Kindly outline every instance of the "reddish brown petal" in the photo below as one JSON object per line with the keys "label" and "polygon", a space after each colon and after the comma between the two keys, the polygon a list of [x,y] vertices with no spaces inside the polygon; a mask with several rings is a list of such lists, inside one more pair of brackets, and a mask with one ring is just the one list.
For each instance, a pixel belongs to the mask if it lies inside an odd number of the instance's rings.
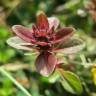
{"label": "reddish brown petal", "polygon": [[32,28],[35,36],[38,36],[39,31],[37,26],[35,25],[33,25]]}
{"label": "reddish brown petal", "polygon": [[23,26],[19,25],[14,25],[12,28],[13,31],[15,32],[17,36],[24,40],[28,42],[34,42],[32,31],[33,33],[33,30],[31,30]]}
{"label": "reddish brown petal", "polygon": [[56,36],[54,43],[57,43],[62,41],[62,42],[67,40],[74,34],[73,30],[74,32],[74,29],[70,27],[66,27],[57,32],[55,36]]}
{"label": "reddish brown petal", "polygon": [[54,55],[48,52],[43,52],[37,57],[36,62],[36,67],[38,72],[42,75],[47,77],[53,72],[57,62],[57,60],[54,56]]}
{"label": "reddish brown petal", "polygon": [[54,52],[62,54],[69,54],[67,55],[72,54],[74,54],[82,50],[85,46],[85,42],[80,39],[70,39],[68,42],[64,43],[63,42],[59,45],[56,46],[56,50],[54,47],[53,53]]}
{"label": "reddish brown petal", "polygon": [[48,22],[47,17],[44,13],[42,13],[38,15],[37,20],[37,24],[41,30],[42,29],[48,30],[49,26]]}
{"label": "reddish brown petal", "polygon": [[33,51],[34,50],[33,47],[34,45],[31,43],[27,42],[16,36],[14,37],[12,37],[7,40],[7,42],[10,46],[15,48],[18,49],[29,51]]}

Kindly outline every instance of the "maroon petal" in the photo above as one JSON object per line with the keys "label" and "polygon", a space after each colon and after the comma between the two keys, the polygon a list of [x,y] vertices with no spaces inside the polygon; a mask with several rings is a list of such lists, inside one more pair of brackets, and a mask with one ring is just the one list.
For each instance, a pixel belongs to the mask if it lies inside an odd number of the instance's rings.
{"label": "maroon petal", "polygon": [[49,24],[47,18],[47,16],[43,13],[42,13],[38,15],[37,20],[37,24],[40,29],[43,29],[48,30],[49,28]]}
{"label": "maroon petal", "polygon": [[69,40],[67,41],[69,42],[63,43],[62,43],[56,46],[52,52],[55,52],[61,54],[68,54],[66,55],[74,54],[82,50],[85,46],[85,42],[80,39],[72,38]]}
{"label": "maroon petal", "polygon": [[32,28],[35,36],[38,36],[39,31],[37,26],[36,25],[32,25]]}
{"label": "maroon petal", "polygon": [[47,52],[43,52],[37,57],[36,62],[36,67],[38,72],[42,75],[47,77],[53,72],[57,62],[57,60],[52,53]]}
{"label": "maroon petal", "polygon": [[35,41],[33,37],[33,32],[32,34],[33,30],[31,28],[31,30],[21,25],[14,25],[12,28],[13,32],[15,32],[18,37],[19,37],[25,41],[30,42],[34,42]]}
{"label": "maroon petal", "polygon": [[8,44],[12,47],[18,49],[24,50],[27,51],[31,51],[31,53],[34,49],[33,48],[34,44],[27,42],[16,36],[14,37],[12,37],[7,40],[7,44]]}
{"label": "maroon petal", "polygon": [[62,41],[62,42],[67,40],[74,34],[73,30],[74,32],[74,29],[70,27],[66,27],[62,29],[55,34],[56,37],[53,43],[57,43]]}

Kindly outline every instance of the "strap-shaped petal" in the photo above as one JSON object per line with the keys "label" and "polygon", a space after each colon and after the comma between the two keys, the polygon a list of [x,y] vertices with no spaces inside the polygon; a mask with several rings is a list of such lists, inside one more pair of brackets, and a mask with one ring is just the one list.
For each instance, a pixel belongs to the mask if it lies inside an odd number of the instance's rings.
{"label": "strap-shaped petal", "polygon": [[53,26],[55,28],[53,29],[57,29],[58,25],[59,27],[59,23],[60,23],[58,18],[54,17],[49,17],[48,20],[49,24],[49,28],[50,30]]}
{"label": "strap-shaped petal", "polygon": [[13,32],[19,37],[23,39],[25,41],[30,42],[34,42],[35,41],[33,37],[33,30],[31,29],[29,29],[21,25],[14,25],[12,28]]}
{"label": "strap-shaped petal", "polygon": [[42,30],[42,29],[47,30],[49,29],[49,24],[47,18],[47,17],[44,13],[40,13],[37,17],[37,23],[38,27]]}
{"label": "strap-shaped petal", "polygon": [[[7,42],[10,46],[15,48],[18,49],[29,51],[33,51],[32,46],[34,45],[31,43],[29,43],[16,36],[14,37],[12,37],[7,40]],[[32,47],[27,47],[30,46]]]}
{"label": "strap-shaped petal", "polygon": [[52,53],[47,52],[43,52],[37,57],[36,62],[36,68],[38,72],[42,75],[47,77],[53,72],[55,67],[57,63],[57,59],[56,58]]}
{"label": "strap-shaped petal", "polygon": [[75,30],[71,27],[66,27],[58,31],[55,35],[56,38],[55,39],[53,43],[57,43],[60,42],[58,43],[66,41],[73,35]]}
{"label": "strap-shaped petal", "polygon": [[83,42],[81,39],[70,39],[67,43],[63,43],[63,42],[59,45],[57,45],[55,50],[53,51],[56,52],[63,54],[73,54],[78,52],[82,50],[85,46],[84,40]]}

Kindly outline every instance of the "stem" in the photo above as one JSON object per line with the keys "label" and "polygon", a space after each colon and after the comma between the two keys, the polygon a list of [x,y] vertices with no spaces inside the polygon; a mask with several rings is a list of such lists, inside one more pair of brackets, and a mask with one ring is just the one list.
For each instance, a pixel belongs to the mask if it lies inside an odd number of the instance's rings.
{"label": "stem", "polygon": [[88,87],[84,81],[83,83],[82,83],[85,89],[85,90],[88,94],[88,96],[91,96],[90,92],[91,93]]}
{"label": "stem", "polygon": [[26,94],[26,96],[32,96],[22,85],[15,80],[16,79],[12,77],[11,74],[6,71],[5,71],[3,67],[0,67],[0,72],[12,81],[22,92]]}

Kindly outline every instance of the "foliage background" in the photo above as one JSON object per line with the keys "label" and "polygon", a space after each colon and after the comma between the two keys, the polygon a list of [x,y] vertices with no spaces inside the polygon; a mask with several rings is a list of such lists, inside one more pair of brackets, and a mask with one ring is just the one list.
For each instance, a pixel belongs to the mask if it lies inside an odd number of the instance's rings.
{"label": "foliage background", "polygon": [[[96,12],[94,16],[86,9],[86,7],[88,2],[93,2],[90,0],[0,0],[0,66],[4,66],[12,75],[20,83],[33,95],[31,96],[96,96],[96,68],[95,70],[96,64],[96,22],[94,18],[96,16]],[[53,77],[47,78],[43,77],[36,72],[34,64],[35,55],[30,56],[26,56],[23,52],[12,48],[6,44],[6,40],[13,35],[12,33],[11,26],[17,24],[22,24],[22,25],[30,27],[32,23],[36,21],[36,14],[41,10],[45,12],[48,16],[55,16],[60,19],[61,25],[64,26],[72,26],[77,30],[76,32],[76,36],[82,38],[86,44],[86,46],[83,51],[76,55],[73,63],[72,61],[68,66],[64,66],[64,70],[70,70],[74,72],[79,76],[81,81],[84,88],[84,92],[80,95],[74,95],[66,91],[58,81],[57,74],[56,75],[55,73]],[[25,96],[24,93],[17,88],[9,79],[1,74],[0,75],[0,96]],[[66,59],[65,57],[65,62],[69,62]],[[93,6],[92,4],[91,7]]]}

